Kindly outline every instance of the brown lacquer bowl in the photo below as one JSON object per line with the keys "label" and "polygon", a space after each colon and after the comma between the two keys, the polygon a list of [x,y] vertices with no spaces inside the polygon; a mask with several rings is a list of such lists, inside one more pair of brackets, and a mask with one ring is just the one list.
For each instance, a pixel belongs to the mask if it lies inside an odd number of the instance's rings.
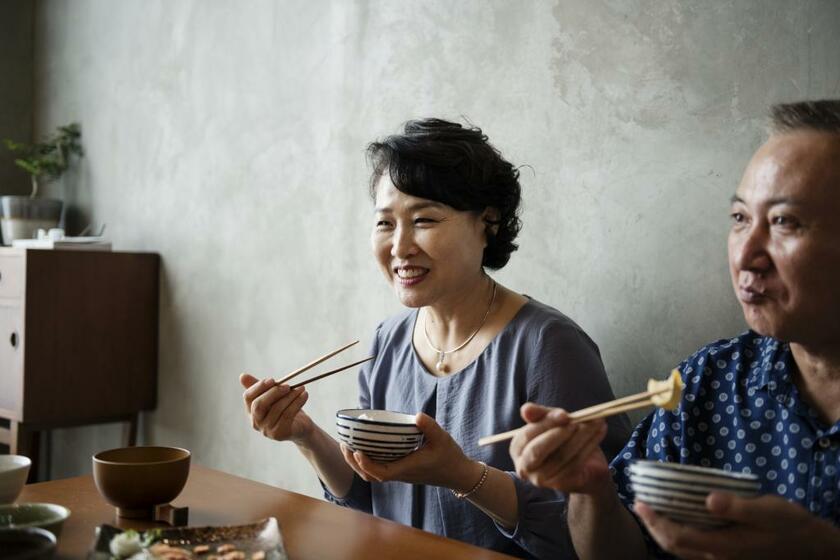
{"label": "brown lacquer bowl", "polygon": [[115,506],[120,517],[133,518],[153,518],[155,506],[169,503],[180,494],[188,478],[191,453],[183,448],[150,446],[120,448],[100,452],[93,456],[93,476],[98,490],[107,502]]}

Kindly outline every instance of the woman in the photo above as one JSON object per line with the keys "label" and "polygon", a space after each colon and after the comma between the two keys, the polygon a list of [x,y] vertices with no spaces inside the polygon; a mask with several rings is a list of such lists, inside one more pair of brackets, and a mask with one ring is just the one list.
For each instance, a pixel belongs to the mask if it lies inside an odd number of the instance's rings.
{"label": "woman", "polygon": [[[272,439],[293,441],[315,469],[331,501],[480,546],[523,557],[572,554],[566,536],[555,528],[564,508],[562,498],[551,490],[539,489],[513,476],[513,464],[504,446],[477,448],[478,437],[520,426],[519,407],[528,400],[575,409],[613,398],[596,346],[577,325],[560,312],[498,284],[485,271],[503,267],[517,247],[514,241],[520,228],[518,171],[493,148],[480,130],[437,119],[407,122],[403,133],[369,145],[368,154],[373,165],[371,192],[375,206],[372,246],[378,263],[401,303],[410,309],[381,323],[376,332],[372,349],[377,358],[359,372],[360,407],[417,413],[416,423],[426,436],[422,448],[395,463],[379,464],[335,441],[302,411],[308,393],[243,375],[244,399],[254,427]],[[627,419],[615,419],[603,447],[608,454],[619,450],[629,432]]]}

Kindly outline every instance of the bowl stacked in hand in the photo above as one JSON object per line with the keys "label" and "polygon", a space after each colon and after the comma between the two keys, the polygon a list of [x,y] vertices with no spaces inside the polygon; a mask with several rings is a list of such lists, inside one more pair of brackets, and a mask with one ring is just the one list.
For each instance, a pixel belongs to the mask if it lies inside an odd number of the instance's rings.
{"label": "bowl stacked in hand", "polygon": [[635,497],[650,506],[654,511],[678,522],[703,526],[721,526],[728,523],[709,514],[705,504],[707,496],[714,491],[727,492],[744,497],[754,497],[759,493],[760,481],[755,474],[734,472],[675,463],[666,463],[639,459],[630,465],[630,479]]}
{"label": "bowl stacked in hand", "polygon": [[339,439],[355,451],[360,451],[373,460],[381,462],[389,462],[401,458],[415,450],[422,444],[423,434],[415,424],[413,415],[382,410],[344,409],[336,412],[336,423]]}

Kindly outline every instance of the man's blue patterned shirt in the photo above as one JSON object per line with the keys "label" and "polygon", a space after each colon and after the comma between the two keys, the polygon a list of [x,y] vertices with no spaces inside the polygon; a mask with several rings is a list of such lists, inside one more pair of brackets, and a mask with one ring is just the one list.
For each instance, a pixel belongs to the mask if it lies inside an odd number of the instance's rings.
{"label": "man's blue patterned shirt", "polygon": [[719,341],[704,347],[678,366],[685,384],[682,401],[675,411],[657,410],[644,419],[636,428],[626,446],[612,461],[611,468],[622,502],[629,508],[634,500],[627,467],[636,459],[648,459],[756,473],[762,482],[762,493],[775,494],[802,505],[811,512],[840,526],[840,479],[840,422],[828,426],[802,398],[791,376],[798,370],[788,344],[749,331],[736,338]]}

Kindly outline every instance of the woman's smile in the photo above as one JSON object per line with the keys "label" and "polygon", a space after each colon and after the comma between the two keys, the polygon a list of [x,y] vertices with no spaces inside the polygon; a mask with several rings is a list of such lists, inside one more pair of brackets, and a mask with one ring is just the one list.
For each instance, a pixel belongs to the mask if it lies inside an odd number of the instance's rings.
{"label": "woman's smile", "polygon": [[423,281],[429,272],[429,269],[421,267],[411,266],[394,267],[395,279],[402,287],[408,287],[416,285]]}

